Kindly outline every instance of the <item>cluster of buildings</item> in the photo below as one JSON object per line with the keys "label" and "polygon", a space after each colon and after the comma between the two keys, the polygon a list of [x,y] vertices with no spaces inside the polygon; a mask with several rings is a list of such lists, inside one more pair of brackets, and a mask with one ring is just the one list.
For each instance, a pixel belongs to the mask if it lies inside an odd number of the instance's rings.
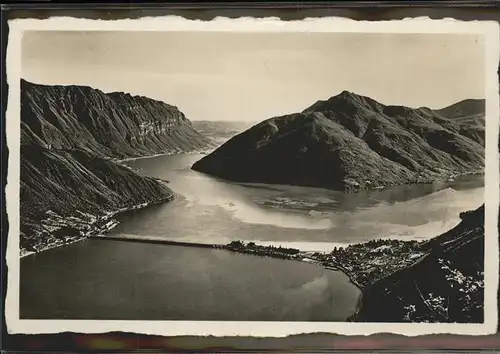
{"label": "cluster of buildings", "polygon": [[253,242],[245,243],[241,241],[233,241],[223,247],[232,251],[286,259],[291,259],[319,264],[327,268],[332,269],[341,270],[349,276],[352,282],[361,287],[365,287],[371,283],[413,263],[425,254],[424,252],[419,249],[420,242],[415,241],[385,240],[380,239],[362,243],[349,245],[345,247],[335,247],[332,252],[304,252],[297,249],[280,247],[281,246],[265,246],[257,245]]}

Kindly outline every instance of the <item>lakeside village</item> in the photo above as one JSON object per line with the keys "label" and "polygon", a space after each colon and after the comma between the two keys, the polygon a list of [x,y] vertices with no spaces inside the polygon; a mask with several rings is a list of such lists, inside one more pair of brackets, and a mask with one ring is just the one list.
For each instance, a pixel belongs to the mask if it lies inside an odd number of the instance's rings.
{"label": "lakeside village", "polygon": [[[409,266],[425,254],[419,247],[422,242],[416,241],[386,240],[378,239],[363,243],[353,244],[342,247],[334,247],[331,252],[315,252],[277,246],[268,246],[258,245],[253,242],[233,241],[225,245],[212,245],[184,244],[188,246],[200,246],[226,250],[234,252],[313,263],[332,270],[339,270],[345,273],[356,286],[362,288],[402,268]],[[113,212],[98,216],[87,213],[78,212],[79,216],[69,217],[63,217],[52,211],[47,211],[47,217],[38,225],[42,228],[30,238],[22,238],[21,250],[21,257],[40,252],[53,248],[73,243],[95,235],[104,235],[119,224],[112,216],[127,211],[140,209],[155,203],[143,203],[143,204],[125,207]],[[177,242],[164,240],[166,241],[156,243],[175,244],[181,244]]]}
{"label": "lakeside village", "polygon": [[20,238],[20,256],[23,257],[50,249],[74,243],[95,235],[102,235],[107,233],[118,225],[119,223],[114,217],[119,214],[144,208],[151,205],[158,204],[171,200],[174,196],[170,196],[156,201],[127,205],[114,211],[110,211],[96,215],[86,212],[78,211],[72,216],[63,216],[51,210],[49,210],[45,213],[46,217],[40,221],[35,230],[30,230],[31,237],[25,236]]}
{"label": "lakeside village", "polygon": [[221,248],[235,252],[313,263],[320,265],[328,269],[339,270],[345,273],[355,285],[361,289],[390,274],[415,262],[426,253],[419,250],[420,241],[409,241],[377,239],[363,243],[349,245],[345,247],[334,247],[331,252],[311,252],[301,251],[297,249],[278,246],[266,246],[258,245],[252,242],[233,241]]}

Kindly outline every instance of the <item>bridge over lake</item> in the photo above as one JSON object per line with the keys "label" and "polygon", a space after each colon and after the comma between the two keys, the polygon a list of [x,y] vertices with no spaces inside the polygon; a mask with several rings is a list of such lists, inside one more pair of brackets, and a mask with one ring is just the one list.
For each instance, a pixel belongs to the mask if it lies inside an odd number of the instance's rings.
{"label": "bridge over lake", "polygon": [[186,242],[171,240],[159,237],[151,236],[127,235],[121,235],[117,236],[109,235],[96,235],[89,237],[93,239],[118,241],[156,244],[172,245],[185,246],[195,247],[210,248],[222,248],[223,245],[210,244],[202,243],[190,242]]}

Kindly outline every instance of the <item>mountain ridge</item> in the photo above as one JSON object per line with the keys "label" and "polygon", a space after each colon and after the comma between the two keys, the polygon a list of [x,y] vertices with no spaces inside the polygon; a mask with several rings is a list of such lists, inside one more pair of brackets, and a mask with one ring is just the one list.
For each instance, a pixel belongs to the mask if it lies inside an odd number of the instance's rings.
{"label": "mountain ridge", "polygon": [[20,226],[20,250],[23,255],[70,243],[97,233],[104,233],[116,224],[112,217],[116,213],[172,200],[175,196],[163,181],[139,175],[124,165],[112,161],[116,159],[147,156],[162,153],[197,151],[211,146],[211,142],[193,129],[191,123],[177,107],[142,96],[133,96],[128,93],[117,92],[108,94],[89,86],[67,85],[38,85],[21,79]]}
{"label": "mountain ridge", "polygon": [[64,150],[48,149],[35,145],[22,145],[21,150],[20,173],[20,240],[21,254],[40,251],[50,246],[63,244],[70,240],[76,240],[96,232],[102,232],[99,228],[109,221],[107,217],[118,211],[169,201],[174,198],[174,194],[164,183],[152,178],[140,176],[128,168],[83,150]]}
{"label": "mountain ridge", "polygon": [[133,96],[128,93],[119,92],[107,93],[89,86],[67,85],[40,85],[21,80],[21,144],[35,144],[45,147],[63,149],[79,148],[96,153],[102,157],[122,158],[139,157],[162,153],[187,152],[205,149],[211,145],[210,141],[193,129],[191,123],[178,108],[167,103],[142,96]]}
{"label": "mountain ridge", "polygon": [[[449,178],[460,174],[473,173],[482,170],[484,162],[484,118],[475,120],[473,125],[470,121],[446,117],[428,108],[411,108],[403,106],[385,105],[373,99],[346,91],[325,100],[318,101],[301,112],[266,119],[234,137],[192,166],[194,170],[230,180],[241,182],[254,182],[299,185],[344,190],[382,188],[411,183],[428,183],[438,178]],[[379,177],[385,173],[386,180]],[[300,169],[310,171],[303,174]]]}

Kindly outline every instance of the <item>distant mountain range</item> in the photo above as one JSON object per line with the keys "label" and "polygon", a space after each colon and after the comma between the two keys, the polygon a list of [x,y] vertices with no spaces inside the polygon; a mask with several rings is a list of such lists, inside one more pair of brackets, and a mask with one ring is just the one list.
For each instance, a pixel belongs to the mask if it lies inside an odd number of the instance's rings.
{"label": "distant mountain range", "polygon": [[485,100],[465,100],[440,110],[389,105],[384,105],[368,97],[345,91],[324,101],[318,101],[302,112],[268,119],[235,136],[210,154],[195,163],[192,169],[233,181],[296,185],[327,188],[337,190],[354,190],[389,187],[413,183],[427,183],[442,178],[452,178],[457,175],[480,172],[484,169],[485,117]]}
{"label": "distant mountain range", "polygon": [[219,145],[225,142],[229,139],[252,126],[252,123],[248,122],[230,121],[205,121],[202,120],[198,121],[192,121],[193,128],[204,136],[212,140],[214,144]]}

